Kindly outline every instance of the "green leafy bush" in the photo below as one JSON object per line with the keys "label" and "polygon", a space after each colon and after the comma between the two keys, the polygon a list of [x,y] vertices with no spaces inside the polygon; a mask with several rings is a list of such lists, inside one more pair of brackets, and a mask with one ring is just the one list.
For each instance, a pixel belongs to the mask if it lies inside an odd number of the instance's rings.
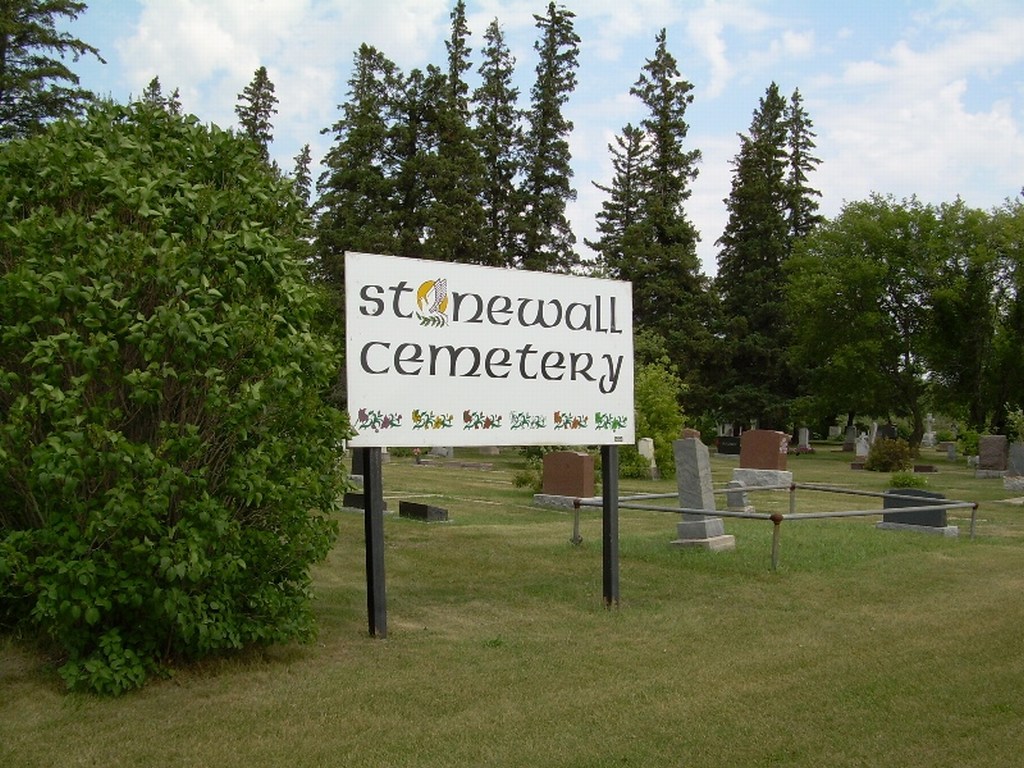
{"label": "green leafy bush", "polygon": [[876,440],[869,451],[864,468],[871,471],[894,472],[911,469],[913,465],[913,459],[909,445],[904,439],[892,439],[882,438]]}
{"label": "green leafy bush", "polygon": [[662,477],[675,477],[675,467],[673,442],[679,438],[683,425],[683,415],[678,402],[683,385],[674,369],[667,360],[659,363],[649,363],[638,366],[635,375],[636,439],[650,437],[654,440],[655,462]]}
{"label": "green leafy bush", "polygon": [[980,434],[974,430],[964,430],[959,433],[958,440],[958,448],[961,454],[967,456],[977,456],[979,452]]}
{"label": "green leafy bush", "polygon": [[1015,409],[1008,408],[1006,421],[1007,425],[1008,438],[1012,441],[1024,442],[1024,409],[1018,407]]}
{"label": "green leafy bush", "polygon": [[619,453],[619,475],[622,478],[637,479],[651,479],[650,462],[639,451],[635,445],[625,445],[620,448]]}
{"label": "green leafy bush", "polygon": [[926,488],[928,484],[926,478],[913,472],[903,471],[895,472],[891,475],[889,484],[891,488],[905,489],[910,488],[921,489]]}
{"label": "green leafy bush", "polygon": [[69,687],[119,694],[176,662],[251,644],[306,638],[313,633],[309,565],[325,556],[337,534],[330,515],[344,486],[338,442],[347,434],[343,416],[320,397],[338,371],[338,354],[311,330],[317,301],[293,252],[302,233],[301,207],[286,180],[260,160],[249,142],[154,107],[102,105],[81,122],[56,123],[41,137],[0,146],[0,623],[40,633],[56,643]]}

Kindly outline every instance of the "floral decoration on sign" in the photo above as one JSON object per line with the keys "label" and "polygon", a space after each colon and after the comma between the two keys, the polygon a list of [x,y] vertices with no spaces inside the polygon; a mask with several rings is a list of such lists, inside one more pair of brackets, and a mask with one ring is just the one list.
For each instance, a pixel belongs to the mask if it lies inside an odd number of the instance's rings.
{"label": "floral decoration on sign", "polygon": [[473,411],[466,409],[463,414],[464,430],[475,429],[482,429],[486,430],[501,427],[502,415],[487,415],[482,412],[477,411]]}
{"label": "floral decoration on sign", "polygon": [[597,412],[595,415],[595,428],[599,430],[619,430],[625,428],[628,420],[626,416]]}
{"label": "floral decoration on sign", "polygon": [[529,429],[542,429],[546,427],[546,417],[525,412],[513,411],[510,414],[510,427],[512,430]]}
{"label": "floral decoration on sign", "polygon": [[357,421],[355,425],[357,430],[371,429],[376,432],[401,426],[402,414],[388,413],[377,410],[371,410],[364,408],[360,408],[357,414]]}
{"label": "floral decoration on sign", "polygon": [[554,429],[572,430],[586,428],[589,420],[587,416],[575,415],[566,412],[556,411],[554,414]]}
{"label": "floral decoration on sign", "polygon": [[412,412],[413,425],[412,429],[440,429],[452,427],[454,419],[453,414],[436,414],[431,411],[422,411],[417,409]]}

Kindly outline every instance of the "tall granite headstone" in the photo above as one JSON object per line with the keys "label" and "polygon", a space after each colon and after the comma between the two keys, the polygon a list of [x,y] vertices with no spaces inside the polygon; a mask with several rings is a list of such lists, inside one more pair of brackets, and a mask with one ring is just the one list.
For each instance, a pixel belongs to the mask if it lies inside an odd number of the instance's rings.
{"label": "tall granite headstone", "polygon": [[1009,444],[1007,467],[1006,473],[1003,479],[1004,489],[1014,491],[1024,491],[1024,442],[1017,441]]}
{"label": "tall granite headstone", "polygon": [[671,543],[676,546],[699,547],[717,551],[735,549],[735,537],[724,533],[724,525],[721,517],[713,516],[716,509],[712,481],[708,448],[697,438],[686,438],[673,442],[680,508],[692,510],[706,510],[709,514],[686,512],[682,514],[682,521],[677,524],[677,539]]}
{"label": "tall granite headstone", "polygon": [[744,432],[741,437],[740,467],[733,470],[732,479],[742,482],[746,487],[789,485],[792,481],[792,472],[786,470],[789,441],[789,437],[786,433],[772,430],[756,429]]}
{"label": "tall granite headstone", "polygon": [[1008,438],[1004,435],[984,435],[979,438],[978,472],[1004,472],[1007,468]]}

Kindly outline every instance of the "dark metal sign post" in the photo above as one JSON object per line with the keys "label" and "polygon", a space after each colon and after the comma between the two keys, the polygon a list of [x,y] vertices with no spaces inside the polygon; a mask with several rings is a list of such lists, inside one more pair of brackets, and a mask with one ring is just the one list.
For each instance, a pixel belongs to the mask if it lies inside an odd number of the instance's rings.
{"label": "dark metal sign post", "polygon": [[602,449],[602,492],[603,528],[602,534],[603,568],[603,593],[606,607],[617,607],[619,603],[619,547],[618,524],[618,476],[619,472],[618,447],[614,445],[603,445]]}
{"label": "dark metal sign post", "polygon": [[381,452],[379,447],[354,449],[363,452],[364,506],[364,523],[366,558],[367,598],[369,633],[373,637],[387,638],[387,616],[384,559],[384,540],[383,521],[384,507]]}

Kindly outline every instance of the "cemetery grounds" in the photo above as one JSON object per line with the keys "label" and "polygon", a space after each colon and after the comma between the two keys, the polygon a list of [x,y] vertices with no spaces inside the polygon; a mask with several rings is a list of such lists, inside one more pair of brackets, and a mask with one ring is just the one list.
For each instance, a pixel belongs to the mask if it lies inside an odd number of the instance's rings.
{"label": "cemetery grounds", "polygon": [[[52,665],[9,637],[0,638],[0,766],[387,766],[832,766],[1019,766],[1024,745],[1024,509],[997,479],[977,479],[967,466],[925,449],[923,457],[940,471],[927,475],[928,489],[978,504],[976,540],[968,539],[969,511],[949,512],[959,538],[875,529],[876,517],[783,522],[779,569],[770,571],[771,522],[725,519],[726,532],[736,536],[736,551],[716,553],[672,548],[676,518],[672,512],[621,510],[619,522],[621,604],[609,611],[602,600],[601,509],[582,509],[581,545],[571,545],[572,511],[534,507],[531,489],[512,485],[524,458],[511,448],[495,457],[460,448],[453,457],[418,465],[412,457],[394,457],[384,468],[388,638],[368,637],[362,517],[355,509],[339,513],[340,539],[313,579],[320,633],[312,644],[253,650],[184,668],[134,694],[112,699],[66,694]],[[882,491],[890,475],[854,470],[837,445],[821,443],[814,453],[788,457],[795,481]],[[797,511],[864,508],[881,500],[798,491]],[[445,507],[451,520],[430,524],[398,517],[402,498]],[[621,480],[621,493],[672,492],[675,481]],[[788,511],[788,493],[752,492],[757,511]],[[711,457],[716,488],[729,481],[736,459]]]}

